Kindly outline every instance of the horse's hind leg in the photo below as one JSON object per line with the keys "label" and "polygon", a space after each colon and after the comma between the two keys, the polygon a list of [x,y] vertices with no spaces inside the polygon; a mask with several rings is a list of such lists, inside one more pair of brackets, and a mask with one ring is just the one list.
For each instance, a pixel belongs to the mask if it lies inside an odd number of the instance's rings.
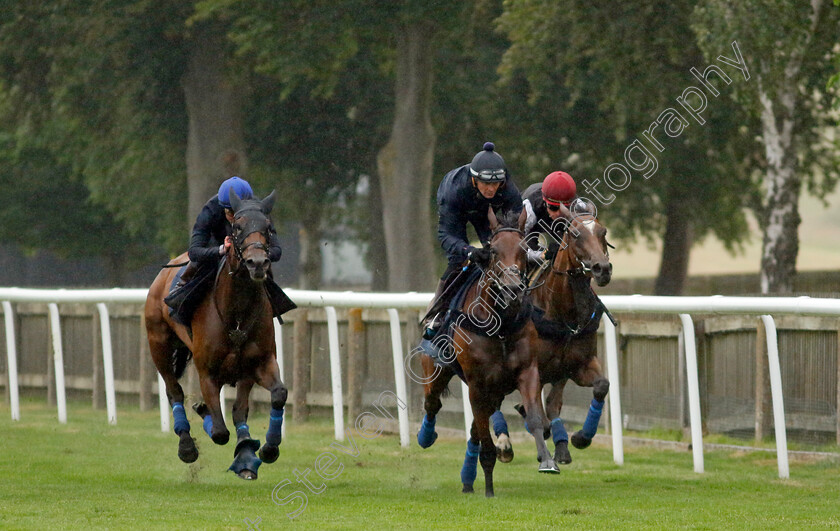
{"label": "horse's hind leg", "polygon": [[510,463],[513,459],[514,453],[510,439],[508,427],[505,419],[499,407],[491,416],[490,420],[493,426],[493,430],[497,438],[496,446],[497,456],[498,460],[503,463]]}
{"label": "horse's hind leg", "polygon": [[554,461],[558,464],[570,464],[572,461],[568,448],[569,437],[567,433],[563,422],[560,416],[563,402],[563,391],[567,380],[564,379],[553,384],[551,390],[546,398],[546,402],[545,406],[547,417],[551,419],[550,424],[552,439],[555,445]]}
{"label": "horse's hind leg", "polygon": [[470,438],[467,442],[467,447],[464,462],[461,469],[462,493],[474,493],[474,482],[477,475],[477,464],[480,451],[480,442],[477,434],[475,422],[471,424]]}
{"label": "horse's hind leg", "polygon": [[582,368],[576,378],[574,378],[575,383],[580,386],[589,386],[593,387],[593,396],[587,416],[581,429],[572,435],[571,441],[574,446],[579,449],[584,449],[589,446],[597,431],[606,396],[609,390],[609,382],[603,375],[599,361],[595,357],[589,361],[586,367]]}
{"label": "horse's hind leg", "polygon": [[236,428],[237,442],[234,452],[234,461],[229,470],[234,471],[241,479],[253,480],[257,479],[258,471],[261,462],[256,456],[256,452],[259,448],[259,442],[252,439],[247,422],[249,407],[249,394],[255,382],[248,380],[240,380],[237,384],[237,396],[232,409],[233,422]]}
{"label": "horse's hind leg", "polygon": [[271,393],[271,405],[269,427],[266,437],[266,442],[260,450],[259,455],[263,462],[272,463],[276,461],[279,455],[279,445],[282,441],[282,429],[284,414],[284,410],[288,395],[288,390],[280,378],[276,357],[272,354],[269,361],[258,372],[258,382]]}
{"label": "horse's hind leg", "polygon": [[180,437],[178,453],[179,458],[186,463],[191,463],[197,460],[198,456],[195,440],[191,437],[189,424],[184,407],[184,392],[177,379],[181,375],[176,375],[175,370],[176,365],[183,368],[185,364],[176,359],[176,356],[185,355],[184,350],[176,351],[172,337],[163,324],[152,323],[151,319],[147,318],[147,332],[152,359],[165,384],[167,396],[173,413],[174,423],[174,432]]}
{"label": "horse's hind leg", "polygon": [[[424,355],[421,359],[425,380],[424,389],[425,398],[424,407],[426,413],[417,436],[418,444],[423,448],[428,448],[434,443],[438,436],[435,429],[436,416],[442,406],[440,398],[454,374],[450,368],[436,366],[431,358]],[[433,377],[437,370],[440,373]]]}

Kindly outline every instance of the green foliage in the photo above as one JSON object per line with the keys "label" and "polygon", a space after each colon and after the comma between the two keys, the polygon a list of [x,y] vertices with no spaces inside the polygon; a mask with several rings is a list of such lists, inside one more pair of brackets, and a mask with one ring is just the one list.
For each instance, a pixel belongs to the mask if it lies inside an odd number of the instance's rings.
{"label": "green foliage", "polygon": [[[624,151],[636,138],[648,145],[641,134],[668,107],[678,107],[675,100],[687,86],[698,84],[688,71],[692,66],[702,71],[707,63],[689,36],[693,1],[670,2],[655,0],[631,2],[526,0],[506,3],[498,26],[513,41],[499,65],[503,83],[508,87],[511,141],[518,145],[519,161],[533,181],[541,180],[548,172],[561,168],[571,173],[579,184],[579,193],[586,196],[581,180],[601,179],[601,193],[609,193],[603,182],[603,171],[613,162],[624,163]],[[733,250],[748,234],[742,205],[752,200],[755,187],[747,165],[758,146],[748,132],[754,123],[729,98],[732,85],[722,88],[720,98],[709,97],[704,126],[692,121],[678,139],[663,138],[664,152],[654,151],[660,167],[648,180],[634,170],[630,187],[614,193],[617,200],[599,210],[612,235],[631,240],[642,234],[651,241],[664,230],[666,205],[676,203],[687,211],[698,239],[712,232]]]}

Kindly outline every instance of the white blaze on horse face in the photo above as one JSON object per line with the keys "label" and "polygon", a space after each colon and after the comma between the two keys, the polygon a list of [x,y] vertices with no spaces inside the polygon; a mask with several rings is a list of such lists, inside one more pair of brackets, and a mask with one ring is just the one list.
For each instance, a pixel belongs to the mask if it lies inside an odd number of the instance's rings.
{"label": "white blaze on horse face", "polygon": [[581,221],[582,225],[588,229],[588,230],[594,234],[593,228],[595,224],[595,221],[590,219],[590,220]]}

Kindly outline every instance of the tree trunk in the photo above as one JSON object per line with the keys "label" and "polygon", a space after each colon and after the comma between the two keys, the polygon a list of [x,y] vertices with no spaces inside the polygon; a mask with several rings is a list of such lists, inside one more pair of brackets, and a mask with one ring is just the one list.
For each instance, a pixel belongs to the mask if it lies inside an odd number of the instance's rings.
{"label": "tree trunk", "polygon": [[383,220],[382,201],[379,175],[370,175],[370,188],[368,198],[368,206],[370,219],[369,226],[370,231],[368,253],[368,262],[371,268],[372,274],[371,291],[388,291],[388,269],[387,256],[387,249],[382,221]]}
{"label": "tree trunk", "polygon": [[321,243],[322,232],[320,226],[320,219],[318,215],[308,215],[304,212],[301,216],[301,225],[299,231],[300,252],[299,259],[300,270],[299,281],[300,289],[317,290],[321,287],[322,267],[322,252]]}
{"label": "tree trunk", "polygon": [[663,239],[663,247],[659,272],[655,284],[654,295],[678,295],[682,293],[687,275],[691,248],[693,244],[693,227],[685,209],[685,200],[679,196],[669,195],[668,202],[666,206],[666,227]]}
{"label": "tree trunk", "polygon": [[434,285],[430,207],[431,184],[435,135],[430,118],[433,72],[433,54],[431,50],[432,31],[428,24],[414,23],[397,29],[397,44],[394,123],[389,141],[379,153],[377,160],[382,196],[384,234],[387,247],[388,287],[391,291],[428,290]]}
{"label": "tree trunk", "polygon": [[192,47],[187,69],[182,81],[188,116],[188,137],[186,158],[188,183],[188,221],[190,230],[199,212],[207,200],[215,194],[223,180],[234,175],[244,176],[246,172],[245,146],[241,102],[242,89],[225,76],[225,30],[215,23],[194,26]]}
{"label": "tree trunk", "polygon": [[771,100],[766,91],[759,87],[759,95],[762,106],[761,121],[768,168],[764,178],[764,189],[763,241],[760,279],[762,294],[783,294],[792,292],[798,248],[798,227],[801,221],[798,208],[801,181],[796,172],[797,164],[793,135],[795,127],[795,109],[796,87],[792,82],[777,92],[777,101]]}

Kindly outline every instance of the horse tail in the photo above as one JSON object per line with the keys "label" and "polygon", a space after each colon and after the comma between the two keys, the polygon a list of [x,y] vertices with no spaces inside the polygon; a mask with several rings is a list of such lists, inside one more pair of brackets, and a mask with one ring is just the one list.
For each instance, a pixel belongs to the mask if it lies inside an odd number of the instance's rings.
{"label": "horse tail", "polygon": [[173,356],[171,360],[174,374],[177,380],[181,378],[189,362],[192,358],[193,354],[185,345],[183,345],[176,348]]}

